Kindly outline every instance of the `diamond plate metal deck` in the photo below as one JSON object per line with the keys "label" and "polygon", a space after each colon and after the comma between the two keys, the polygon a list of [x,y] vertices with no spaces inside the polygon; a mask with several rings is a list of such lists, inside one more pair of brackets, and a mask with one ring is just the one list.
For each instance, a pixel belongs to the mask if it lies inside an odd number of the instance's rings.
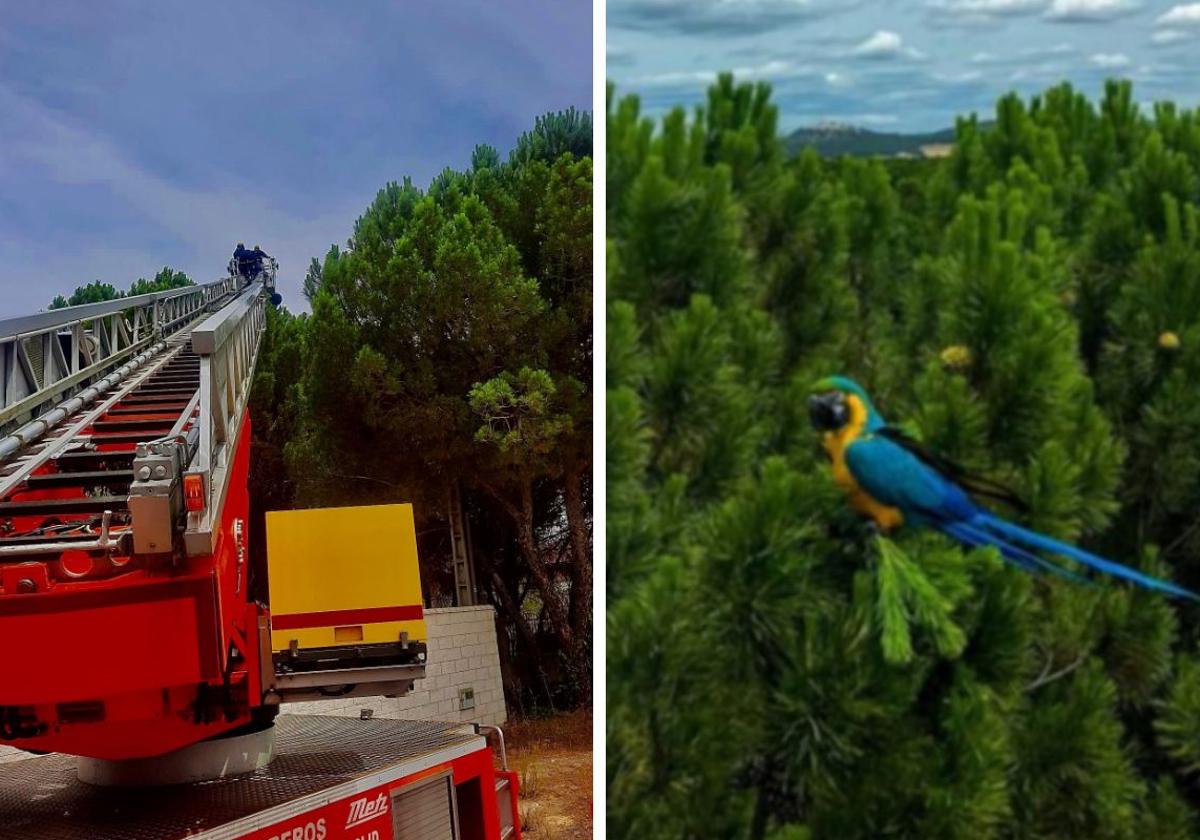
{"label": "diamond plate metal deck", "polygon": [[276,721],[276,757],[268,767],[254,773],[214,781],[171,787],[124,789],[95,788],[77,780],[74,757],[55,755],[0,764],[0,838],[7,840],[171,840],[194,835],[401,764],[411,764],[445,749],[483,740],[460,724],[281,714]]}

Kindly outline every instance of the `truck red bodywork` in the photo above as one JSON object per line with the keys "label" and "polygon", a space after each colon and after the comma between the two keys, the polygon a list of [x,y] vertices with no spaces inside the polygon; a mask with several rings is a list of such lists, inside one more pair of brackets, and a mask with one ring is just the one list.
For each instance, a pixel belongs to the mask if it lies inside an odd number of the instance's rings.
{"label": "truck red bodywork", "polygon": [[[199,557],[183,555],[179,564],[137,569],[128,557],[114,557],[114,564],[129,564],[130,570],[92,579],[70,580],[52,572],[44,561],[5,565],[0,583],[0,637],[23,641],[0,648],[0,726],[0,741],[30,750],[61,752],[109,760],[162,754],[248,724],[263,692],[256,631],[258,616],[267,612],[247,597],[247,568],[239,569],[232,523],[248,521],[248,477],[251,425],[248,417],[241,427],[219,528],[214,528],[215,553]],[[86,498],[84,487],[15,493],[10,501]],[[18,593],[17,581],[32,578],[43,582],[36,593]],[[79,561],[66,555],[59,563]]]}

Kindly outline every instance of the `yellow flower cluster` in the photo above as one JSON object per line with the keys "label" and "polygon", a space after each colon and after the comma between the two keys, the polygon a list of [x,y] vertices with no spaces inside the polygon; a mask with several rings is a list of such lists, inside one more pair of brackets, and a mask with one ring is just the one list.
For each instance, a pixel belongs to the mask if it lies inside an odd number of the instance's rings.
{"label": "yellow flower cluster", "polygon": [[953,370],[962,370],[971,366],[973,358],[970,349],[964,345],[952,345],[943,349],[940,354],[940,360],[946,368]]}

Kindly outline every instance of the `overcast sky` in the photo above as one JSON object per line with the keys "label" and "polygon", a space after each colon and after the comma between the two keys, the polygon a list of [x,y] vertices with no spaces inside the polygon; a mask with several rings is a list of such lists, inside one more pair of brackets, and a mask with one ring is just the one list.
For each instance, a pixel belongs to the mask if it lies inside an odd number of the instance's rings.
{"label": "overcast sky", "polygon": [[385,182],[411,175],[422,187],[444,167],[465,168],[476,143],[491,143],[504,155],[539,114],[572,106],[591,110],[591,4],[585,0],[430,0],[327,2],[321,0],[189,1],[0,0],[0,315],[21,314],[44,307],[54,295],[97,278],[124,287],[168,264],[203,282],[221,275],[235,243],[258,244],[281,260],[281,290],[292,309],[301,307],[300,283],[310,258],[345,240],[355,221]]}
{"label": "overcast sky", "polygon": [[718,71],[731,69],[742,79],[765,79],[773,83],[784,129],[826,121],[846,122],[880,130],[913,131],[952,126],[955,115],[975,111],[990,114],[997,96],[1012,89],[1027,95],[1067,79],[1092,96],[1100,92],[1106,76],[1132,78],[1136,100],[1144,103],[1168,98],[1190,106],[1200,105],[1200,2],[1177,3],[1142,0],[608,0],[607,74],[620,91],[639,93],[648,111],[657,113],[674,104],[697,102]]}

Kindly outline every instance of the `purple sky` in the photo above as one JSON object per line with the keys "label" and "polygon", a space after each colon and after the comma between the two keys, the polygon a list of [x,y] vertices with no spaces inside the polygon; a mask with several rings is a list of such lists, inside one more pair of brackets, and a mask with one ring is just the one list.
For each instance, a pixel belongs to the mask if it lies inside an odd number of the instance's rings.
{"label": "purple sky", "polygon": [[140,3],[0,0],[0,315],[22,314],[44,307],[53,296],[98,278],[122,288],[168,264],[203,282],[220,275],[236,241],[260,245],[280,260],[280,287],[290,308],[304,308],[299,286],[310,258],[347,239],[354,221],[386,181],[411,176],[422,187],[444,167],[465,168],[476,143],[491,143],[504,155],[537,115],[570,106],[591,110],[592,4],[578,0],[519,0],[501,3],[467,0],[332,3],[304,0]]}

